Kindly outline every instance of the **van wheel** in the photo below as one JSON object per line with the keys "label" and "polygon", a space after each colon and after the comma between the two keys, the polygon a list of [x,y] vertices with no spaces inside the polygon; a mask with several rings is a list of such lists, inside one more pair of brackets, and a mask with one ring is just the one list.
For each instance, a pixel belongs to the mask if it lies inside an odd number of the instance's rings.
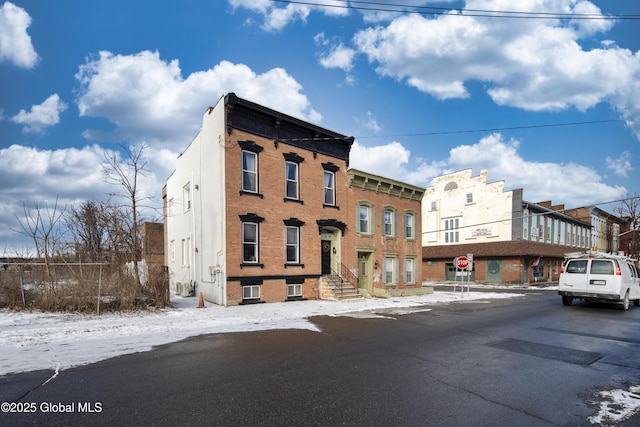
{"label": "van wheel", "polygon": [[567,306],[571,306],[573,302],[573,297],[567,296],[562,296],[562,299],[563,305]]}
{"label": "van wheel", "polygon": [[629,309],[630,302],[629,297],[629,291],[626,291],[624,299],[620,307],[620,309],[625,311]]}

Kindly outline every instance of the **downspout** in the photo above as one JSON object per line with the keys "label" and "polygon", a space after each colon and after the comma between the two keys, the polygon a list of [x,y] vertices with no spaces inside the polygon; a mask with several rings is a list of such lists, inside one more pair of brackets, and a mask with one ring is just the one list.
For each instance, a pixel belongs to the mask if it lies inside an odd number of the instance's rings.
{"label": "downspout", "polygon": [[220,209],[221,214],[219,222],[220,226],[220,240],[221,244],[220,249],[217,253],[216,277],[219,279],[218,285],[220,288],[222,299],[222,305],[227,307],[227,294],[225,274],[224,253],[226,245],[225,227],[226,221],[225,184],[225,173],[226,171],[224,166],[226,153],[225,148],[226,146],[223,135],[219,135],[219,169],[221,176],[219,189]]}
{"label": "downspout", "polygon": [[192,170],[191,174],[190,187],[191,185],[190,191],[193,197],[191,197],[193,206],[191,207],[192,225],[190,235],[191,246],[189,249],[191,257],[191,265],[189,265],[190,273],[190,279],[195,291],[197,284],[195,280],[196,256],[197,251],[195,238],[196,234],[196,226],[195,203],[195,190],[194,177],[194,173]]}

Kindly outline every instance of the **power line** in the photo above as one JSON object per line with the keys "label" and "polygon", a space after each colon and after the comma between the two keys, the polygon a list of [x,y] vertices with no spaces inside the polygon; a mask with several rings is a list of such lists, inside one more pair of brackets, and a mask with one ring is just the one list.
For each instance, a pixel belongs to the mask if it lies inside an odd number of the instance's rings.
{"label": "power line", "polygon": [[468,130],[446,131],[427,132],[421,133],[403,134],[379,136],[360,136],[359,139],[385,137],[395,137],[404,136],[408,137],[419,136],[428,136],[439,135],[458,134],[473,133],[492,132],[510,130],[529,129],[570,126],[605,123],[614,122],[618,122],[618,119],[608,119],[606,120],[601,120],[577,122],[556,123],[536,125],[528,125],[508,127],[477,129]]}
{"label": "power line", "polygon": [[[439,233],[447,231],[452,231],[475,227],[499,223],[510,222],[517,220],[523,220],[525,216],[520,217],[513,217],[473,224],[460,226],[454,230],[437,229],[435,230],[423,231],[421,235]],[[550,210],[540,213],[534,213],[530,215],[531,217],[552,215],[560,213],[566,216],[571,216],[564,213],[567,211],[574,210],[575,208],[560,209],[558,210],[550,209],[543,206],[542,207]],[[605,202],[596,203],[585,206],[586,207],[596,207],[602,205],[606,205],[614,203],[620,203],[626,201],[640,198],[640,196],[632,196],[626,198]],[[537,203],[522,202],[525,203],[541,206]]]}
{"label": "power line", "polygon": [[[505,127],[461,130],[426,132],[401,134],[381,135],[356,136],[355,139],[380,138],[409,137],[422,136],[448,135],[453,134],[479,133],[488,132],[493,132],[510,130],[533,129],[555,127],[574,126],[619,122],[619,119],[607,119],[603,120],[599,120],[575,122],[554,123],[534,125],[528,125]],[[334,140],[334,137],[311,137],[307,138],[292,138],[278,139],[283,142],[292,141],[311,141]]]}
{"label": "power line", "polygon": [[[293,0],[269,0],[272,2],[291,4],[296,4],[326,8],[348,9],[365,11],[380,12],[405,13],[427,15],[443,15],[465,17],[475,17],[521,19],[561,19],[584,20],[640,20],[640,15],[634,14],[605,15],[599,14],[542,12],[531,12],[509,11],[475,9],[459,8],[448,8],[425,6],[421,6],[365,1],[334,0],[334,4],[318,3],[313,1]],[[335,4],[338,2],[345,4]]]}

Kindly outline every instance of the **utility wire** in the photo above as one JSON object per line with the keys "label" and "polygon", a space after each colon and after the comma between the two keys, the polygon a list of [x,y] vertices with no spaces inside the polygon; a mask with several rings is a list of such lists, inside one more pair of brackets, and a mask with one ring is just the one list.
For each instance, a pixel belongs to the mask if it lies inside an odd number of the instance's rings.
{"label": "utility wire", "polygon": [[[355,136],[355,139],[378,138],[410,137],[421,136],[449,135],[452,134],[478,133],[525,129],[533,129],[553,127],[574,126],[596,124],[616,122],[621,121],[618,119],[607,119],[601,120],[575,122],[555,123],[535,125],[528,125],[507,127],[491,128],[476,129],[445,131],[441,131],[414,133],[386,135]],[[307,138],[290,138],[278,139],[283,142],[300,141],[311,141],[334,140],[337,138],[333,137],[309,137]]]}
{"label": "utility wire", "polygon": [[476,9],[456,8],[449,9],[436,7],[407,5],[388,3],[360,1],[334,0],[334,3],[340,2],[345,4],[335,4],[319,3],[311,1],[295,0],[269,0],[275,3],[296,4],[326,8],[351,9],[364,11],[406,13],[426,15],[443,15],[467,17],[477,17],[521,19],[561,19],[584,20],[640,20],[640,15],[634,14],[607,15],[595,14],[573,13],[535,12],[501,11]]}
{"label": "utility wire", "polygon": [[[456,229],[448,229],[450,230],[441,229],[431,230],[422,232],[423,235],[428,234],[439,233],[447,231],[453,231],[470,228],[499,223],[509,222],[517,220],[521,220],[525,218],[525,216],[520,217],[513,217],[473,224],[460,226]],[[565,212],[576,208],[570,208],[559,210],[555,210],[544,207],[538,203],[530,202],[529,205],[537,205],[549,210],[545,212],[531,214],[530,217],[551,215],[559,213],[563,214],[566,216],[571,216],[564,213]],[[584,207],[595,207],[615,203],[619,203],[640,198],[640,196],[633,196],[625,198],[606,202],[595,203]],[[570,217],[576,219],[578,218]]]}
{"label": "utility wire", "polygon": [[573,126],[580,125],[594,124],[616,122],[620,120],[616,119],[608,119],[606,120],[601,120],[577,122],[558,123],[552,124],[528,125],[508,127],[492,128],[467,130],[449,131],[442,131],[418,133],[377,136],[379,135],[371,136],[361,136],[356,139],[387,137],[395,137],[404,136],[408,137],[419,136],[447,135],[452,134],[479,133],[486,132],[492,132],[510,130],[529,129],[553,127]]}

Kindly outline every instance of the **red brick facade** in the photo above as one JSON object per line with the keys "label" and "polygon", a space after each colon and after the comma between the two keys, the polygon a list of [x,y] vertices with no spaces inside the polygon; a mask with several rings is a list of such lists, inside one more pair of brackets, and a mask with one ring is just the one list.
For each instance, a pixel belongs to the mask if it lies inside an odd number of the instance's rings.
{"label": "red brick facade", "polygon": [[[351,225],[352,215],[348,212],[346,175],[347,163],[333,157],[312,152],[243,131],[234,130],[228,138],[228,145],[234,147],[227,150],[225,169],[227,211],[226,215],[228,294],[229,301],[242,301],[242,284],[260,284],[260,300],[267,302],[287,300],[287,281],[302,283],[302,298],[318,298],[318,278],[322,275],[321,256],[321,238],[317,219],[334,220]],[[242,192],[242,144],[248,141],[254,142],[258,160],[258,193]],[[259,222],[258,262],[254,264],[243,262],[242,216],[255,214]],[[297,155],[299,176],[299,199],[285,198],[285,153]],[[286,220],[299,221],[299,263],[286,263]],[[327,164],[335,165],[335,206],[324,205],[324,172]],[[343,242],[340,249],[342,263],[355,264],[353,251],[346,247],[346,239],[339,235],[339,240]]]}
{"label": "red brick facade", "polygon": [[[374,295],[379,295],[381,290],[420,288],[422,284],[420,209],[424,189],[382,177],[351,169],[349,173],[349,207],[352,229],[348,236],[353,236],[353,246],[358,258],[358,274],[361,279],[360,286]],[[363,209],[367,216],[365,224],[359,225],[360,217],[359,206]],[[385,257],[393,268],[391,274],[385,276]],[[385,232],[385,209],[390,220]],[[406,259],[412,265],[407,276]]]}

